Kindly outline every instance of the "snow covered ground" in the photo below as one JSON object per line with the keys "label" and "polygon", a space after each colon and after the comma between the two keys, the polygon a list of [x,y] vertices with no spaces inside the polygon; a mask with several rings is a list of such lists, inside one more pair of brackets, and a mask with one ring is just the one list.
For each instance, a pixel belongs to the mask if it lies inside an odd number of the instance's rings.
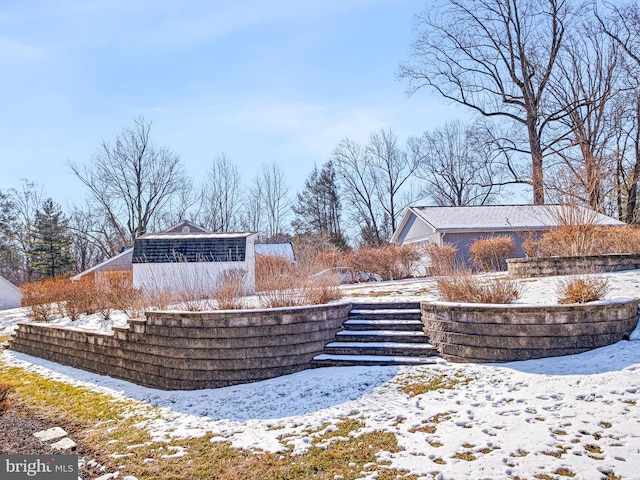
{"label": "snow covered ground", "polygon": [[[148,429],[156,439],[170,442],[173,438],[198,437],[212,431],[215,440],[228,441],[239,448],[303,452],[311,446],[309,432],[348,418],[358,419],[366,426],[355,435],[379,429],[394,433],[403,450],[397,453],[381,452],[378,458],[390,461],[392,467],[407,470],[428,479],[486,479],[533,478],[541,473],[553,478],[597,479],[608,478],[640,479],[640,335],[637,329],[631,340],[577,355],[496,365],[449,364],[443,361],[433,366],[401,367],[338,367],[315,369],[257,383],[198,391],[158,391],[6,350],[0,354],[0,361],[70,383],[81,384],[116,397],[125,397],[161,408],[161,418],[151,419],[140,427]],[[349,298],[388,300],[392,297],[407,299],[435,298],[431,281],[405,281],[344,288]],[[609,297],[640,296],[640,271],[609,274],[612,288]],[[521,303],[555,303],[555,278],[526,281],[527,289]],[[423,384],[446,374],[452,386],[418,394],[408,393],[412,384]],[[0,329],[11,330],[22,313],[0,313]],[[375,478],[378,465],[371,465],[361,478]]]}

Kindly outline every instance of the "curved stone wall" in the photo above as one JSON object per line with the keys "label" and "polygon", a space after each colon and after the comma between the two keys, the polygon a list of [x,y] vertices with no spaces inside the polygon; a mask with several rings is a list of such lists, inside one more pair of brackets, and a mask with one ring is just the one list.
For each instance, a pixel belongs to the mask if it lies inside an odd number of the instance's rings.
{"label": "curved stone wall", "polygon": [[332,341],[348,315],[351,304],[255,310],[200,312],[147,312],[144,320],[129,320],[127,327],[115,327],[111,333],[93,332],[38,323],[22,323],[10,341],[10,349],[86,370],[127,380],[149,387],[186,390],[217,387],[262,380],[307,369],[312,358],[323,351],[325,344]]}
{"label": "curved stone wall", "polygon": [[561,257],[517,258],[507,259],[508,274],[512,278],[529,278],[546,276],[567,275],[584,272],[610,272],[627,270],[640,269],[640,254],[610,254],[604,255]]}
{"label": "curved stone wall", "polygon": [[609,301],[567,305],[522,305],[518,304],[502,305],[441,302],[422,302],[421,309],[425,333],[444,359],[455,362],[501,362],[532,359],[578,353],[620,341],[632,332],[638,321],[638,305],[640,299],[621,298]]}

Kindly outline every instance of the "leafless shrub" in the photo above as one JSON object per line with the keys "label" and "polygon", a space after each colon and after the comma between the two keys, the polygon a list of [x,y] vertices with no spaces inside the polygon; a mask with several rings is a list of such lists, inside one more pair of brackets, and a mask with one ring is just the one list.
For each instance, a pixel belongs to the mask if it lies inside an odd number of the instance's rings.
{"label": "leafless shrub", "polygon": [[541,256],[571,256],[634,253],[640,253],[640,228],[633,226],[608,227],[593,225],[565,225],[545,233],[541,238],[540,247]]}
{"label": "leafless shrub", "polygon": [[536,232],[523,232],[519,234],[523,240],[521,246],[523,253],[529,258],[537,258],[541,256],[541,235]]}
{"label": "leafless shrub", "polygon": [[279,286],[282,282],[286,284],[286,279],[295,273],[295,265],[287,258],[281,255],[261,255],[256,257],[255,267],[256,291],[259,292],[274,288],[274,283]]}
{"label": "leafless shrub", "polygon": [[410,277],[416,266],[421,260],[421,253],[418,247],[410,245],[386,245],[382,247],[372,248],[362,248],[356,251],[352,252],[346,256],[346,264],[355,278],[364,281],[369,280],[372,274],[378,275],[384,280],[396,280]]}
{"label": "leafless shrub", "polygon": [[453,302],[476,303],[507,304],[514,302],[522,294],[523,288],[522,284],[515,280],[491,279],[482,279],[473,275],[467,270],[460,270],[449,276],[440,277],[436,280],[440,298],[445,301]]}
{"label": "leafless shrub", "polygon": [[21,286],[22,300],[22,305],[26,307],[30,318],[35,321],[46,322],[53,320],[58,316],[62,316],[65,314],[60,312],[60,306],[64,300],[64,290],[62,283],[68,281],[67,279],[57,278],[35,282],[27,283]]}
{"label": "leafless shrub", "polygon": [[323,304],[340,298],[341,294],[338,286],[339,282],[337,276],[331,272],[326,272],[321,275],[312,275],[318,271],[319,265],[297,265],[284,269],[277,268],[277,264],[272,264],[273,268],[261,270],[262,280],[259,295],[259,302],[261,307],[266,308],[289,307],[294,306]]}
{"label": "leafless shrub", "polygon": [[430,244],[423,248],[425,252],[429,257],[430,261],[429,274],[435,276],[450,275],[454,271],[456,259],[457,248],[450,244],[447,243],[441,246],[436,244]]}
{"label": "leafless shrub", "polygon": [[515,246],[512,238],[508,236],[497,236],[478,240],[471,244],[469,250],[471,262],[483,271],[503,271],[507,269],[506,259],[512,257],[515,251]]}
{"label": "leafless shrub", "polygon": [[339,281],[336,275],[332,274],[325,275],[319,276],[306,275],[306,284],[303,288],[302,296],[303,296],[305,304],[316,305],[325,304],[340,299],[342,295],[339,286]]}
{"label": "leafless shrub", "polygon": [[591,275],[583,274],[560,279],[557,283],[558,303],[563,304],[583,303],[595,301],[603,299],[610,289],[608,278],[600,275]]}
{"label": "leafless shrub", "polygon": [[244,305],[243,299],[247,292],[246,285],[247,272],[243,269],[230,269],[221,273],[216,284],[211,292],[211,297],[216,301],[218,309],[229,310],[241,309]]}

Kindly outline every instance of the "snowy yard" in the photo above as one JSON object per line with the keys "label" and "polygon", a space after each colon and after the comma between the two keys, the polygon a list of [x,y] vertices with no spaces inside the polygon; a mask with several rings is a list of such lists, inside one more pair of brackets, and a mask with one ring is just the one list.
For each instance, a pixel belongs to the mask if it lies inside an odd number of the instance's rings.
{"label": "snowy yard", "polygon": [[[400,451],[375,453],[379,461],[364,465],[359,478],[374,479],[389,467],[428,479],[552,479],[572,477],[578,479],[640,479],[640,336],[636,330],[631,340],[577,355],[496,365],[449,364],[443,361],[434,366],[412,367],[338,367],[315,369],[257,383],[199,391],[159,391],[9,351],[0,353],[0,361],[62,382],[83,385],[113,397],[129,399],[143,413],[149,405],[161,408],[138,426],[147,430],[156,441],[167,442],[168,450],[188,460],[190,451],[171,447],[171,441],[213,435],[212,441],[227,441],[237,448],[302,454],[312,447],[312,442],[348,419],[357,420],[363,425],[348,434],[353,438],[375,430],[395,434]],[[344,287],[346,295],[354,300],[425,299],[435,298],[432,281],[410,281]],[[555,278],[526,281],[527,289],[521,303],[555,303]],[[612,289],[608,296],[640,296],[640,274],[636,271],[609,274]],[[19,310],[0,313],[0,326],[6,334],[23,315]],[[108,329],[111,325],[87,318],[83,327]],[[334,436],[316,446],[326,449],[331,442],[349,441],[349,437]]]}

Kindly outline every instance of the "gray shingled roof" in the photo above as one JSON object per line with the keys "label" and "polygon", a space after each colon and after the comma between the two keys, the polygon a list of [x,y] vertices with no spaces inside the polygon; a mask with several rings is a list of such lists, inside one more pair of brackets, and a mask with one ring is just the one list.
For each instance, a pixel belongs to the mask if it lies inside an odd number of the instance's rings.
{"label": "gray shingled roof", "polygon": [[563,223],[560,219],[571,219],[601,225],[624,225],[622,222],[585,208],[554,205],[509,205],[507,206],[479,206],[457,207],[429,207],[419,206],[410,208],[414,213],[439,231],[494,230],[540,229],[558,225]]}

